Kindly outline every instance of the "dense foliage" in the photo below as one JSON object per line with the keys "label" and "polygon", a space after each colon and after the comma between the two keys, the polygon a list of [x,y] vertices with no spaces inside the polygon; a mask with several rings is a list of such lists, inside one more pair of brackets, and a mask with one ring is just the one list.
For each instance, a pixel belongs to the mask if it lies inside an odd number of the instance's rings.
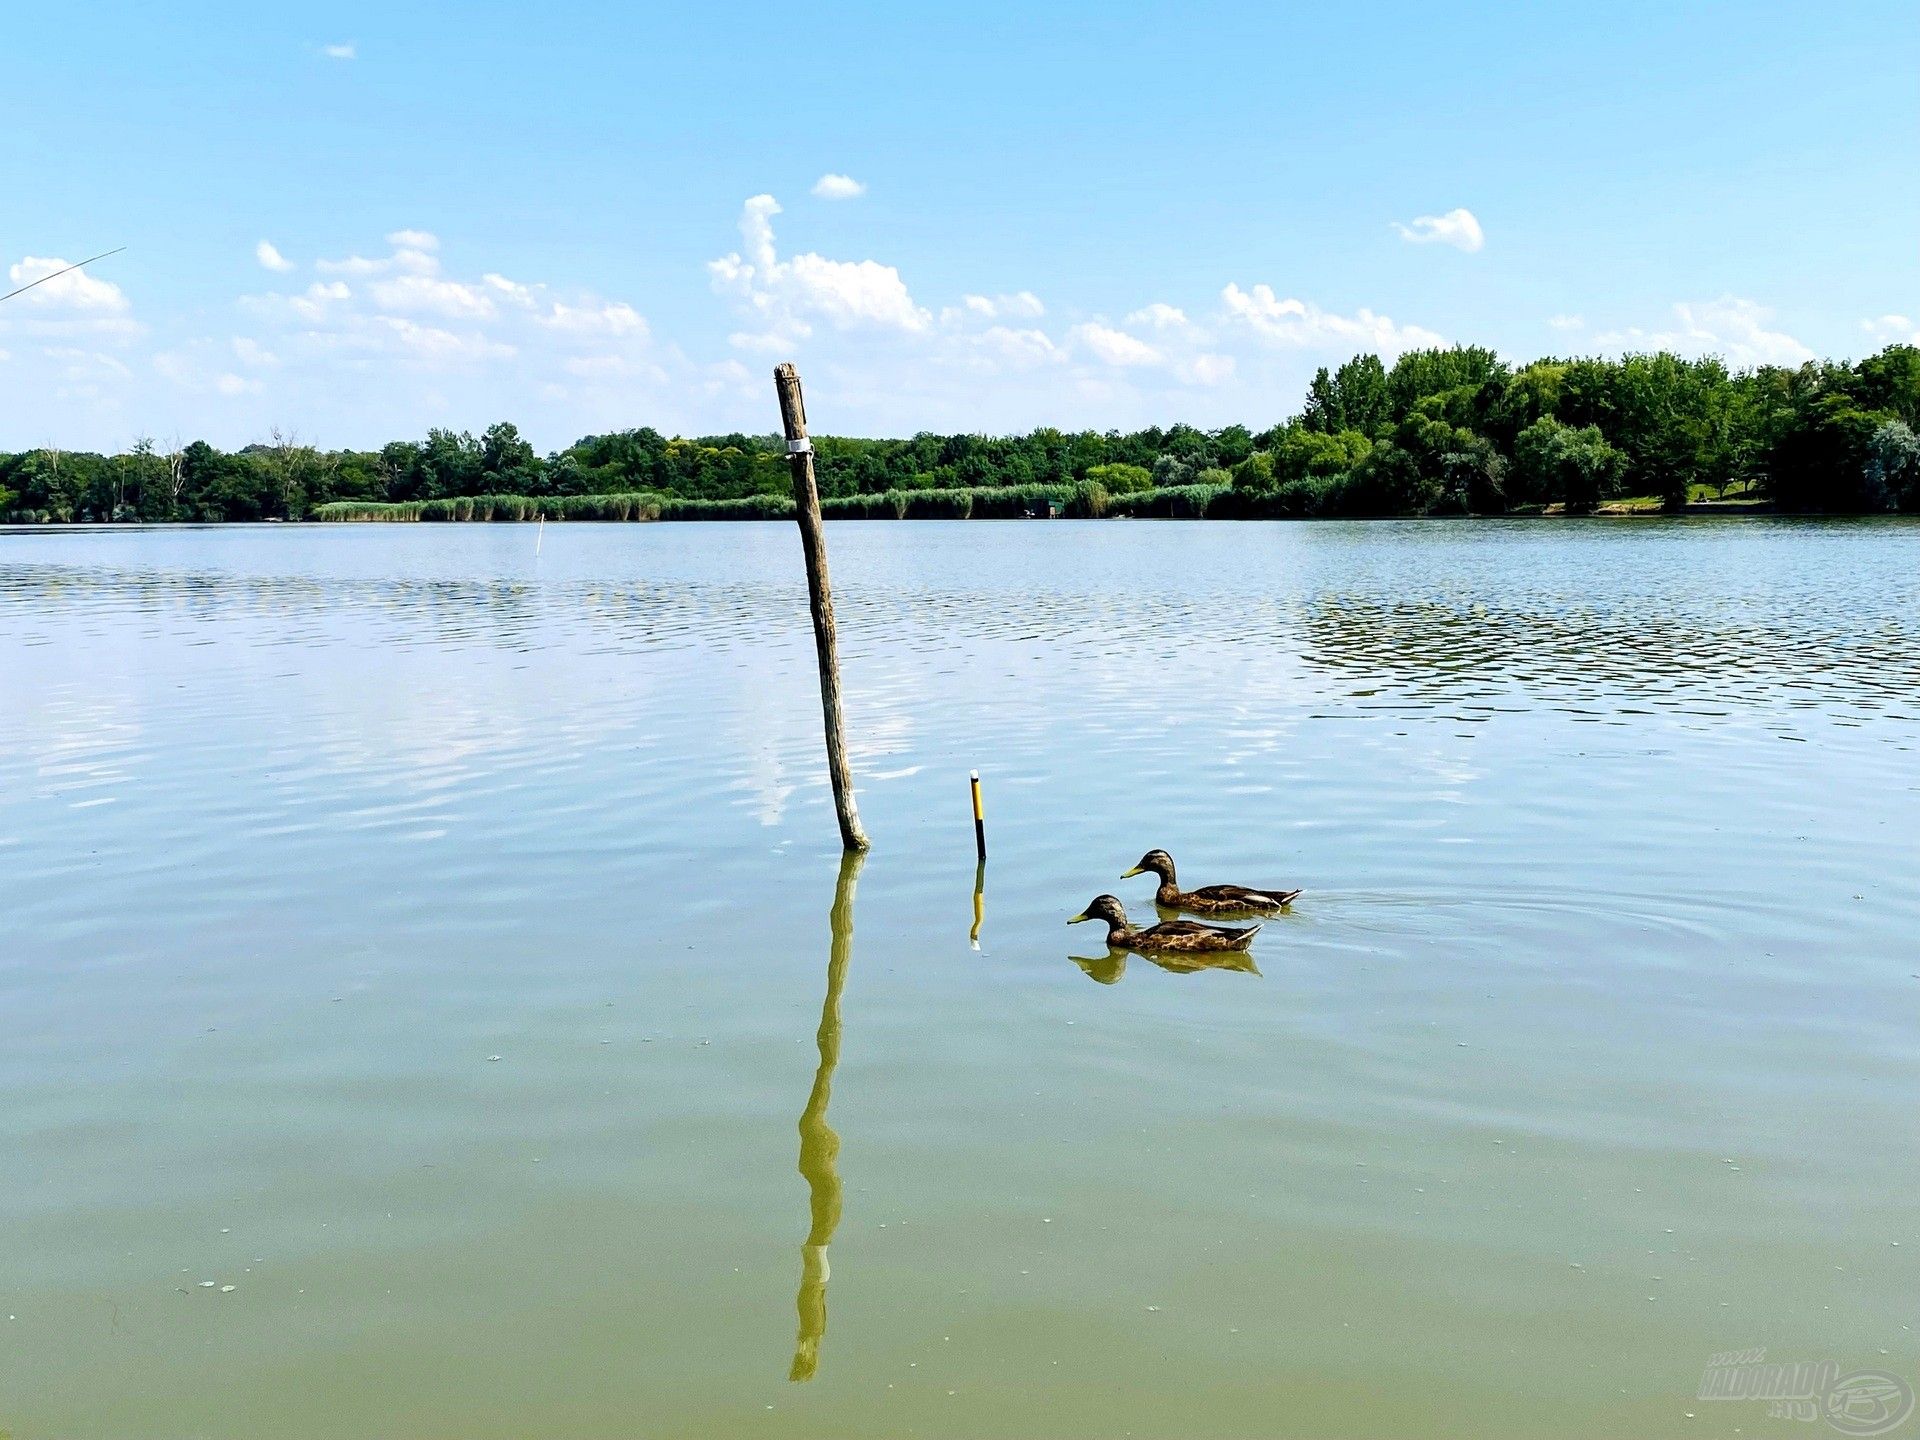
{"label": "dense foliage", "polygon": [[[920,434],[908,439],[814,438],[825,512],[881,519],[1028,514],[1042,503],[1076,515],[1345,516],[1586,512],[1624,497],[1649,497],[1669,508],[1737,493],[1793,512],[1920,512],[1920,347],[1894,346],[1852,365],[1830,362],[1732,372],[1721,361],[1661,354],[1536,362],[1514,369],[1480,346],[1410,352],[1389,366],[1370,354],[1315,374],[1299,416],[1257,434],[1239,424],[1209,433],[1183,424],[1122,434],[1042,429],[1016,437]],[[787,513],[788,467],[777,435],[669,439],[650,427],[587,437],[545,458],[504,421],[479,436],[434,429],[423,442],[396,441],[375,452],[321,450],[279,434],[234,453],[141,440],[117,456],[44,449],[0,455],[0,517],[28,521],[332,519],[753,518]]]}

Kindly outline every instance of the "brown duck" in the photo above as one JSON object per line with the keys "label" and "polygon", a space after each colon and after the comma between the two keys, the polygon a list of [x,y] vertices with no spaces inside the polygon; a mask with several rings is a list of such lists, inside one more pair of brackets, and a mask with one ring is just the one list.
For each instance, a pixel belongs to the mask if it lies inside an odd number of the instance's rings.
{"label": "brown duck", "polygon": [[1276,914],[1298,897],[1300,890],[1262,890],[1234,885],[1216,885],[1185,892],[1177,886],[1174,860],[1165,850],[1156,849],[1148,852],[1122,879],[1150,872],[1161,878],[1154,902],[1161,908],[1203,915]]}
{"label": "brown duck", "polygon": [[1072,924],[1101,919],[1108,925],[1107,942],[1110,950],[1131,950],[1147,955],[1234,951],[1246,950],[1261,927],[1257,925],[1241,928],[1211,926],[1189,921],[1164,922],[1141,930],[1129,926],[1121,901],[1110,895],[1101,895],[1067,923]]}

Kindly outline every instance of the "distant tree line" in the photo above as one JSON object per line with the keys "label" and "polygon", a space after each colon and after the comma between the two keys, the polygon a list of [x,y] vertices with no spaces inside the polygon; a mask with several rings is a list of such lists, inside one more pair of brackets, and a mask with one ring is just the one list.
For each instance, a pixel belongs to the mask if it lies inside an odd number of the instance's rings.
{"label": "distant tree line", "polygon": [[[1021,436],[919,434],[908,439],[814,438],[818,471],[829,514],[890,516],[1021,513],[1031,502],[1060,500],[1071,513],[1302,517],[1589,512],[1612,501],[1641,496],[1669,509],[1735,495],[1796,513],[1920,512],[1920,348],[1899,344],[1858,362],[1730,370],[1721,361],[1654,354],[1608,359],[1543,359],[1515,369],[1481,346],[1413,351],[1388,366],[1371,354],[1316,373],[1297,416],[1258,433],[1238,424],[1207,432],[1182,424],[1127,433],[1039,429]],[[648,427],[590,436],[544,458],[505,421],[477,436],[442,429],[374,451],[322,450],[281,433],[235,452],[142,438],[116,456],[44,448],[0,456],[0,517],[27,522],[394,518],[763,516],[782,513],[790,481],[779,436],[667,437]]]}

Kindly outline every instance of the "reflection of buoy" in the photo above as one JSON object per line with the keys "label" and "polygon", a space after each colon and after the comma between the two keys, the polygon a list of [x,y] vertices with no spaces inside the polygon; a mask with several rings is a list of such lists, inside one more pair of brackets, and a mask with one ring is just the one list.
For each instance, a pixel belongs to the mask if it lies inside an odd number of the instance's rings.
{"label": "reflection of buoy", "polygon": [[984,857],[977,863],[973,897],[973,921],[969,936],[971,947],[976,951],[980,950],[979,939],[984,917],[984,870],[985,864]]}
{"label": "reflection of buoy", "polygon": [[978,856],[983,862],[987,854],[984,826],[983,805],[979,772],[973,769],[970,773],[971,794]]}

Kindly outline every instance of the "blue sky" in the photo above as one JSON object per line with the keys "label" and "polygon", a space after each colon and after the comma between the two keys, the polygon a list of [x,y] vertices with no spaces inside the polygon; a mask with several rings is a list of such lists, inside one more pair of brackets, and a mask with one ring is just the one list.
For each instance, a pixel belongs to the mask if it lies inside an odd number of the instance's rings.
{"label": "blue sky", "polygon": [[817,428],[864,434],[1274,420],[1294,411],[1315,365],[1442,340],[1490,344],[1511,358],[1666,347],[1748,363],[1862,354],[1920,329],[1920,25],[1910,4],[1553,5],[832,5],[753,12],[568,0],[543,5],[92,3],[9,13],[0,183],[0,289],[115,244],[128,251],[0,306],[0,450],[47,443],[120,449],[139,433],[241,444],[279,428],[326,445],[358,445],[512,418],[543,449],[592,431],[642,424],[685,433],[773,428],[772,363],[799,361]]}

